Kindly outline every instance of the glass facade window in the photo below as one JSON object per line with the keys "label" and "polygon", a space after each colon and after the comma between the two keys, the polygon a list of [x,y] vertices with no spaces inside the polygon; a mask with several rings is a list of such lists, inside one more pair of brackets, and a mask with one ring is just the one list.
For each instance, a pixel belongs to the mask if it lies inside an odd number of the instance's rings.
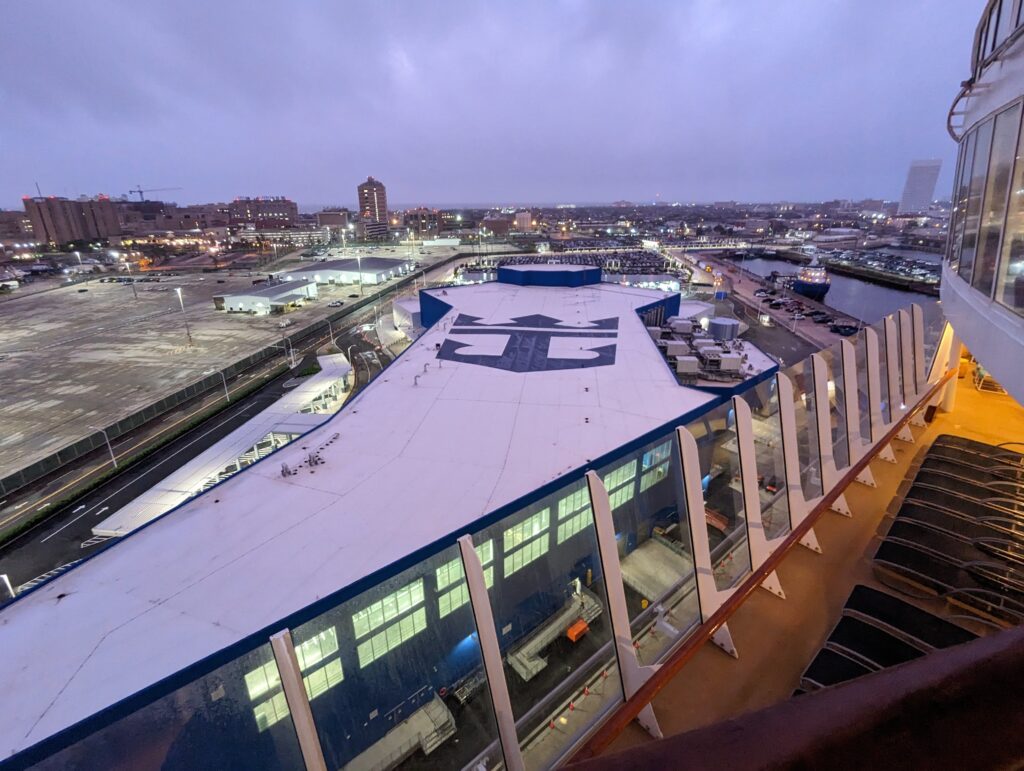
{"label": "glass facade window", "polygon": [[41,771],[54,771],[73,768],[90,769],[161,769],[165,771],[189,771],[200,768],[239,768],[279,771],[304,767],[302,758],[270,645],[266,643],[252,651],[122,717],[33,766]]}
{"label": "glass facade window", "polygon": [[[436,590],[440,591],[451,585],[464,580],[464,572],[461,557],[456,557],[440,567],[435,572]],[[476,547],[476,551],[482,566],[488,566],[493,560],[493,541],[488,541]]]}
{"label": "glass facade window", "polygon": [[973,287],[990,297],[993,290],[1011,176],[1020,123],[1021,109],[1019,104],[998,114],[995,118],[987,175],[972,283]]}
{"label": "glass facade window", "polygon": [[972,274],[977,247],[983,195],[984,191],[993,130],[993,122],[990,118],[978,128],[973,156],[972,173],[969,183],[968,200],[965,215],[965,221],[959,260],[958,275],[964,280],[969,282]]}
{"label": "glass facade window", "polygon": [[[559,542],[557,529],[582,513],[590,516],[589,498],[585,479],[578,479],[473,535],[477,544],[493,538],[503,552],[494,556],[506,565],[515,560],[514,570],[504,570],[489,593],[518,737],[527,769],[550,767],[563,758],[576,741],[623,700],[621,682],[615,662],[603,573],[598,555],[595,528],[588,526]],[[620,485],[636,485],[637,464],[618,460],[608,469]],[[632,465],[633,478],[627,478],[622,470]]]}
{"label": "glass facade window", "polygon": [[[330,630],[337,630],[338,647],[303,676],[314,721],[328,768],[379,766],[386,757],[388,768],[430,767],[457,768],[480,765],[490,770],[501,763],[496,727],[485,680],[473,614],[470,610],[463,570],[438,572],[460,559],[459,550],[453,545],[327,611],[292,630],[297,652],[307,640],[330,640]],[[419,587],[425,587],[443,573],[459,577],[439,595],[449,595],[455,607],[441,608],[433,602],[415,602],[406,612],[358,641],[345,632],[347,623],[364,610],[390,604],[390,597],[399,605],[417,598]],[[485,554],[492,549],[484,540],[476,550]]]}
{"label": "glass facade window", "polygon": [[1014,167],[1009,199],[1007,218],[1002,246],[995,297],[998,302],[1019,314],[1024,315],[1024,161],[1024,132],[1021,132],[1014,156]]}
{"label": "glass facade window", "polygon": [[424,596],[423,581],[420,579],[381,599],[352,616],[352,620],[355,636],[359,638],[380,627],[415,606],[423,602]]}

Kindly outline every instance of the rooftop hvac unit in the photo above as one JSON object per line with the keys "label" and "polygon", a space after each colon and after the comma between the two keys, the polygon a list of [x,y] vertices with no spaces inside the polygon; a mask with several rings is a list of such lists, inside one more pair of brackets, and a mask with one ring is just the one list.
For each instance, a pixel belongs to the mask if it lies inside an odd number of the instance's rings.
{"label": "rooftop hvac unit", "polygon": [[700,366],[697,357],[690,355],[685,355],[676,357],[676,372],[680,374],[694,374],[699,372]]}

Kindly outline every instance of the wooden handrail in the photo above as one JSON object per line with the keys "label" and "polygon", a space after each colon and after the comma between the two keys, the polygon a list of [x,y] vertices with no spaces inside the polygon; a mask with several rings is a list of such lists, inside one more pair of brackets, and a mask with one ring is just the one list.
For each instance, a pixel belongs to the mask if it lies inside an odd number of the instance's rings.
{"label": "wooden handrail", "polygon": [[818,520],[867,466],[881,448],[887,445],[916,412],[925,407],[958,371],[950,368],[919,401],[917,405],[896,422],[875,446],[872,452],[866,454],[850,468],[838,482],[815,506],[808,515],[786,538],[758,569],[752,572],[746,579],[709,619],[696,630],[657,670],[587,741],[573,757],[573,761],[593,758],[601,754],[696,654],[700,649],[779,565],[793,547],[797,545]]}

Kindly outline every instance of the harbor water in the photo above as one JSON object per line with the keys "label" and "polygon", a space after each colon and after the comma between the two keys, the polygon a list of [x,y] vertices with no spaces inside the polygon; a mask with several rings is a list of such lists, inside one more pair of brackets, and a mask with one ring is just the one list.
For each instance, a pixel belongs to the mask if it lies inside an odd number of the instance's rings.
{"label": "harbor water", "polygon": [[[926,323],[940,314],[938,298],[916,292],[900,290],[875,284],[852,277],[830,274],[831,288],[822,303],[856,319],[872,324],[887,315],[916,302],[922,307]],[[800,266],[783,260],[756,257],[742,260],[743,268],[757,275],[766,277],[773,271],[783,274],[795,274]],[[913,257],[939,259],[938,255],[913,252]]]}

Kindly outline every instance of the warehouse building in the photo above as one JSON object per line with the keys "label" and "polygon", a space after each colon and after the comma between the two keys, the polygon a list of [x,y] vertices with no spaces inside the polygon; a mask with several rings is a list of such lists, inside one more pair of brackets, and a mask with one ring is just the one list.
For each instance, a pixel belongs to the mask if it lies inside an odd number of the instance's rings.
{"label": "warehouse building", "polygon": [[277,273],[275,277],[285,281],[312,281],[321,285],[335,284],[346,285],[362,283],[372,285],[382,284],[393,278],[407,274],[414,269],[413,261],[374,257],[360,257],[326,261]]}
{"label": "warehouse building", "polygon": [[312,280],[296,280],[255,286],[251,289],[244,290],[237,293],[214,297],[215,307],[219,310],[256,315],[264,315],[284,313],[302,306],[306,301],[318,299],[318,284]]}

